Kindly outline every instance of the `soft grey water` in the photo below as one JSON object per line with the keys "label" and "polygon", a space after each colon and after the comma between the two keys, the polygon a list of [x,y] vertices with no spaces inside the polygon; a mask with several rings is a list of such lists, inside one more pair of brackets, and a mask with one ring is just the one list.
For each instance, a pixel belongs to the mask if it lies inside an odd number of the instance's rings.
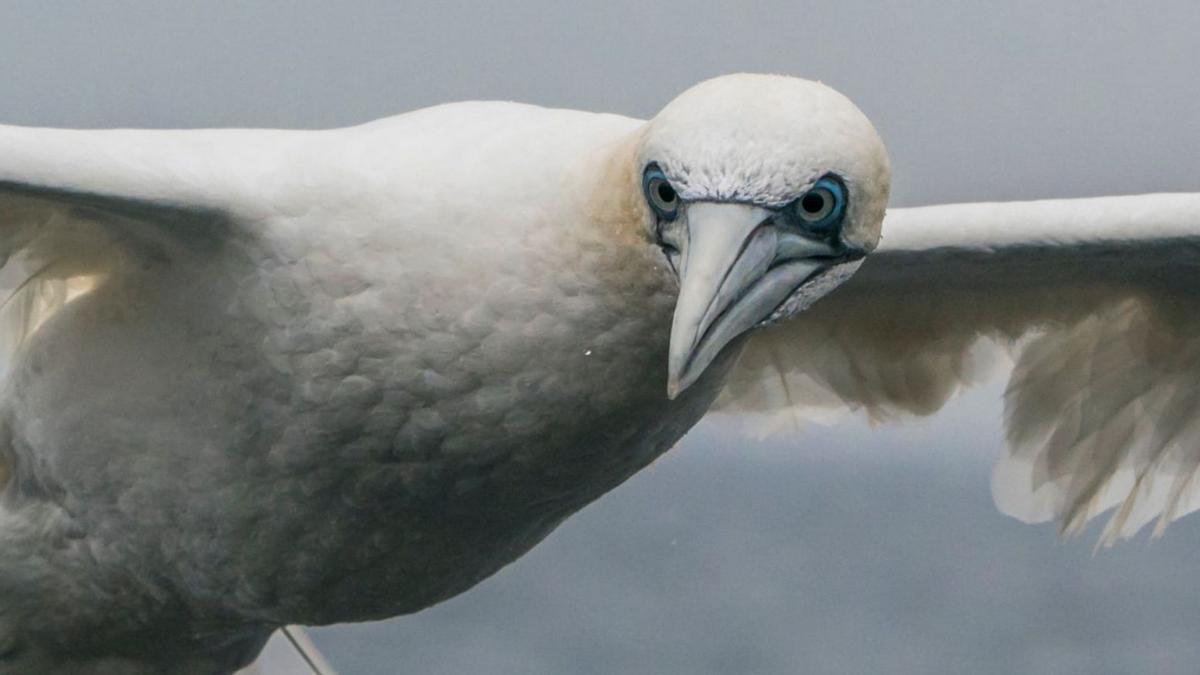
{"label": "soft grey water", "polygon": [[[822,79],[848,94],[873,119],[890,149],[895,176],[893,204],[1190,190],[1200,187],[1199,3],[1191,2],[905,2],[594,2],[317,2],[165,3],[142,0],[76,3],[11,0],[0,4],[0,122],[54,126],[324,126],[353,123],[451,99],[501,98],[646,116],[698,79],[735,71],[782,72]],[[412,618],[316,631],[315,638],[345,675],[380,673],[1190,673],[1198,670],[1200,515],[1182,520],[1157,544],[1132,543],[1092,557],[1091,538],[1060,544],[1049,527],[1028,527],[997,514],[988,493],[988,469],[1000,447],[998,382],[927,423],[873,430],[853,422],[754,443],[722,423],[698,429],[667,457],[571,520],[542,546],[474,591]]]}

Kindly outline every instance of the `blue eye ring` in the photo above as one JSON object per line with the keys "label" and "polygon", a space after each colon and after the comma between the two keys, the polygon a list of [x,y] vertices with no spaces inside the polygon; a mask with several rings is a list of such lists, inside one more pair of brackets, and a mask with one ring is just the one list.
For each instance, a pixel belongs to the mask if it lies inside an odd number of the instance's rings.
{"label": "blue eye ring", "polygon": [[819,231],[829,230],[839,224],[844,216],[846,200],[846,188],[840,178],[832,173],[821,178],[807,191],[793,202],[791,210],[801,225],[807,229]]}
{"label": "blue eye ring", "polygon": [[646,167],[643,176],[643,189],[646,201],[661,220],[668,221],[674,220],[678,214],[681,201],[676,191],[656,164],[651,164]]}

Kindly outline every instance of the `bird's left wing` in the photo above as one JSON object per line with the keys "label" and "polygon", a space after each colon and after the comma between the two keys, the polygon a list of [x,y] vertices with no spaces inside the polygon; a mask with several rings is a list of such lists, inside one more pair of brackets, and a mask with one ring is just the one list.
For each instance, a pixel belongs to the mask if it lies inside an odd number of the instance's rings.
{"label": "bird's left wing", "polygon": [[993,493],[1001,510],[1027,521],[1059,520],[1064,532],[1078,532],[1091,518],[1116,507],[1101,541],[1129,536],[1157,517],[1160,527],[1200,505],[1200,318],[1195,311],[1200,295],[1200,194],[1165,194],[1129,197],[945,206],[891,210],[883,226],[883,242],[851,280],[791,322],[765,329],[752,338],[717,406],[717,410],[792,415],[811,407],[851,406],[880,421],[903,414],[931,414],[963,387],[982,377],[996,356],[1006,351],[1014,361],[1004,408],[1009,450],[993,475]]}

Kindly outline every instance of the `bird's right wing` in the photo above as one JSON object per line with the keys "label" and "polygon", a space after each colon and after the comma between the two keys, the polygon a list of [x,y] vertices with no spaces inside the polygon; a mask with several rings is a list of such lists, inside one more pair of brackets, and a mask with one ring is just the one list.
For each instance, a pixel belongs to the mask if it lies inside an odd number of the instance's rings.
{"label": "bird's right wing", "polygon": [[0,126],[0,301],[5,312],[0,317],[0,334],[5,335],[9,349],[29,335],[33,327],[70,293],[68,280],[103,277],[121,265],[199,252],[194,245],[226,236],[230,222],[262,219],[279,209],[278,200],[296,174],[288,169],[313,132],[262,130],[74,130]]}
{"label": "bird's right wing", "polygon": [[[269,216],[289,175],[290,160],[310,132],[223,130],[169,131],[113,130],[66,130],[0,126],[0,373],[4,372],[18,349],[35,335],[37,327],[68,301],[123,269],[140,269],[181,256],[202,255],[221,245],[236,225]],[[6,485],[12,471],[12,462],[0,447],[0,489]]]}
{"label": "bird's right wing", "polygon": [[1101,541],[1131,535],[1156,517],[1160,526],[1200,505],[1200,314],[1200,193],[1000,204],[977,204],[893,210],[884,223],[884,242],[850,281],[794,320],[754,335],[718,405],[718,410],[791,415],[814,407],[849,406],[882,421],[904,414],[930,415],[963,387],[984,375],[1000,352],[1007,351],[1014,363],[1004,403],[1009,452],[996,467],[992,489],[1001,510],[1027,521],[1060,520],[1064,532],[1076,532],[1099,513],[1117,507]]}

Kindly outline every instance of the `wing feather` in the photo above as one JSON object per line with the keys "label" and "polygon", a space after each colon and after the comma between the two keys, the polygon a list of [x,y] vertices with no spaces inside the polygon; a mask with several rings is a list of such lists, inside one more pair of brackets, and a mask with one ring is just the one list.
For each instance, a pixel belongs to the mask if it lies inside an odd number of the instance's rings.
{"label": "wing feather", "polygon": [[[257,194],[280,195],[289,173],[277,170],[309,137],[303,132],[261,131],[152,131],[112,130],[90,131],[24,128],[0,125],[0,374],[6,371],[17,351],[35,335],[39,326],[73,299],[102,284],[120,271],[199,252],[227,237],[232,222],[245,222],[276,206],[269,198],[256,199]],[[15,466],[0,447],[0,490],[11,479]]]}
{"label": "wing feather", "polygon": [[884,224],[885,243],[848,283],[792,322],[764,330],[752,338],[718,405],[720,410],[803,416],[814,407],[849,406],[879,420],[933,413],[963,388],[977,382],[998,365],[1013,365],[1004,400],[1008,450],[993,475],[993,493],[1001,510],[1031,523],[1058,519],[1065,534],[1077,533],[1095,516],[1115,508],[1101,539],[1103,545],[1131,535],[1156,518],[1158,533],[1170,521],[1200,507],[1200,488],[1195,477],[1200,461],[1200,321],[1195,311],[1200,290],[1200,195],[1149,195],[1136,197],[934,207],[893,211]]}

